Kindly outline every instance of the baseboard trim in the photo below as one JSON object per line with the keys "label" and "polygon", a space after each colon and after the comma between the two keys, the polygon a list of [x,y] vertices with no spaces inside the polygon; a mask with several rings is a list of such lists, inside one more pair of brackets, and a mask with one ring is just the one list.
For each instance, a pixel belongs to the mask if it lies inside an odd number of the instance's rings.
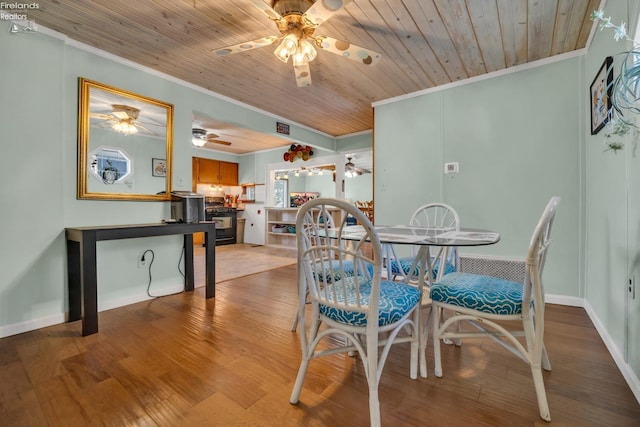
{"label": "baseboard trim", "polygon": [[184,288],[183,285],[171,285],[173,286],[168,286],[158,289],[153,292],[153,297],[149,296],[146,292],[142,293],[139,293],[122,298],[114,298],[103,301],[99,301],[98,306],[98,312],[109,310],[129,305],[159,297],[166,296],[171,294],[184,292]]}
{"label": "baseboard trim", "polygon": [[[11,336],[47,327],[64,323],[67,321],[67,312],[56,314],[4,326],[0,326],[0,339]],[[98,312],[100,312],[152,299],[156,297],[165,296],[170,294],[184,292],[183,285],[172,285],[156,290],[153,297],[148,296],[146,292],[133,295],[123,298],[115,298],[99,302],[98,307]]]}
{"label": "baseboard trim", "polygon": [[0,326],[0,338],[4,338],[10,336],[15,335],[63,323],[66,321],[66,313],[59,313],[53,315],[29,320],[24,322],[16,323],[4,326]]}
{"label": "baseboard trim", "polygon": [[545,302],[551,304],[555,304],[567,306],[580,307],[584,307],[585,301],[583,298],[566,296],[562,295],[546,294],[545,297]]}
{"label": "baseboard trim", "polygon": [[588,301],[584,300],[584,308],[599,334],[617,366],[629,386],[637,401],[640,403],[640,380],[628,363],[624,360],[624,356],[607,331]]}

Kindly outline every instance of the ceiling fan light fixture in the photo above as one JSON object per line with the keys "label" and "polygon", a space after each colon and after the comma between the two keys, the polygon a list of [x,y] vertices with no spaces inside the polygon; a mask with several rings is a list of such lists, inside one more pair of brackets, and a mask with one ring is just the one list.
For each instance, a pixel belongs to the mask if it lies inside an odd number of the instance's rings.
{"label": "ceiling fan light fixture", "polygon": [[354,163],[351,161],[352,157],[347,157],[348,161],[345,165],[345,176],[348,178],[353,178],[361,174],[356,168]]}
{"label": "ceiling fan light fixture", "polygon": [[192,128],[192,144],[197,147],[203,147],[207,141],[206,142],[206,137],[207,133],[205,129],[196,128]]}
{"label": "ceiling fan light fixture", "polygon": [[192,144],[197,147],[203,147],[207,141],[205,139],[193,137],[192,140]]}
{"label": "ceiling fan light fixture", "polygon": [[138,133],[138,128],[130,121],[133,119],[123,119],[113,124],[112,127],[114,130],[125,135],[130,135]]}
{"label": "ceiling fan light fixture", "polygon": [[274,55],[283,62],[288,62],[290,56],[294,54],[298,48],[298,39],[297,35],[291,32],[284,37],[279,45],[274,52]]}
{"label": "ceiling fan light fixture", "polygon": [[314,45],[307,39],[303,39],[299,41],[297,50],[295,56],[300,55],[306,59],[306,61],[310,62],[314,60],[317,55],[317,51]]}

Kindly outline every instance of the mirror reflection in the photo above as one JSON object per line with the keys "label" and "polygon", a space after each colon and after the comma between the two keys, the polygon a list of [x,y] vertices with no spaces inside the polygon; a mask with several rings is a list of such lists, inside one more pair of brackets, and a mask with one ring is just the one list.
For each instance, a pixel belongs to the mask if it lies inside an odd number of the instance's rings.
{"label": "mirror reflection", "polygon": [[[173,105],[81,78],[80,85],[78,198],[128,200],[168,200],[170,196]],[[163,173],[158,173],[154,168],[159,161],[163,164]]]}
{"label": "mirror reflection", "polygon": [[[91,151],[89,155],[90,161],[90,171],[91,175],[104,185],[111,185],[122,182],[132,175],[132,160],[123,150],[104,146],[100,146],[95,150]],[[93,180],[89,186],[92,187]]]}

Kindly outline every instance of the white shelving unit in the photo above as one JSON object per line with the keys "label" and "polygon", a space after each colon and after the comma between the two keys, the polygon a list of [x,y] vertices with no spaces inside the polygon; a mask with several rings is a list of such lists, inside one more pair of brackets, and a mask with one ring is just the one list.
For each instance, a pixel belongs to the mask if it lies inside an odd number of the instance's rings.
{"label": "white shelving unit", "polygon": [[[277,246],[291,248],[297,248],[296,240],[295,225],[298,208],[265,208],[266,218],[266,235],[265,244],[269,246]],[[273,232],[273,226],[284,226],[281,232]],[[332,215],[334,218],[334,222],[339,222],[340,218],[336,218],[336,213],[341,211],[336,209]]]}
{"label": "white shelving unit", "polygon": [[[281,246],[291,248],[296,248],[296,241],[295,224],[298,208],[266,208],[266,245],[277,246]],[[273,232],[274,226],[281,226],[282,232]],[[293,232],[288,231],[290,226]]]}

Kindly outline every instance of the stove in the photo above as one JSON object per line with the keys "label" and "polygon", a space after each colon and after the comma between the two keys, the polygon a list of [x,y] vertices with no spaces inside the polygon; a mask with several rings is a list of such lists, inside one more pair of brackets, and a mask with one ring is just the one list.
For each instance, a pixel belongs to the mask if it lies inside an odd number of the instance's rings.
{"label": "stove", "polygon": [[205,196],[205,220],[215,222],[216,224],[216,245],[232,244],[236,243],[237,215],[237,210],[234,208],[224,206],[224,197],[209,196]]}

